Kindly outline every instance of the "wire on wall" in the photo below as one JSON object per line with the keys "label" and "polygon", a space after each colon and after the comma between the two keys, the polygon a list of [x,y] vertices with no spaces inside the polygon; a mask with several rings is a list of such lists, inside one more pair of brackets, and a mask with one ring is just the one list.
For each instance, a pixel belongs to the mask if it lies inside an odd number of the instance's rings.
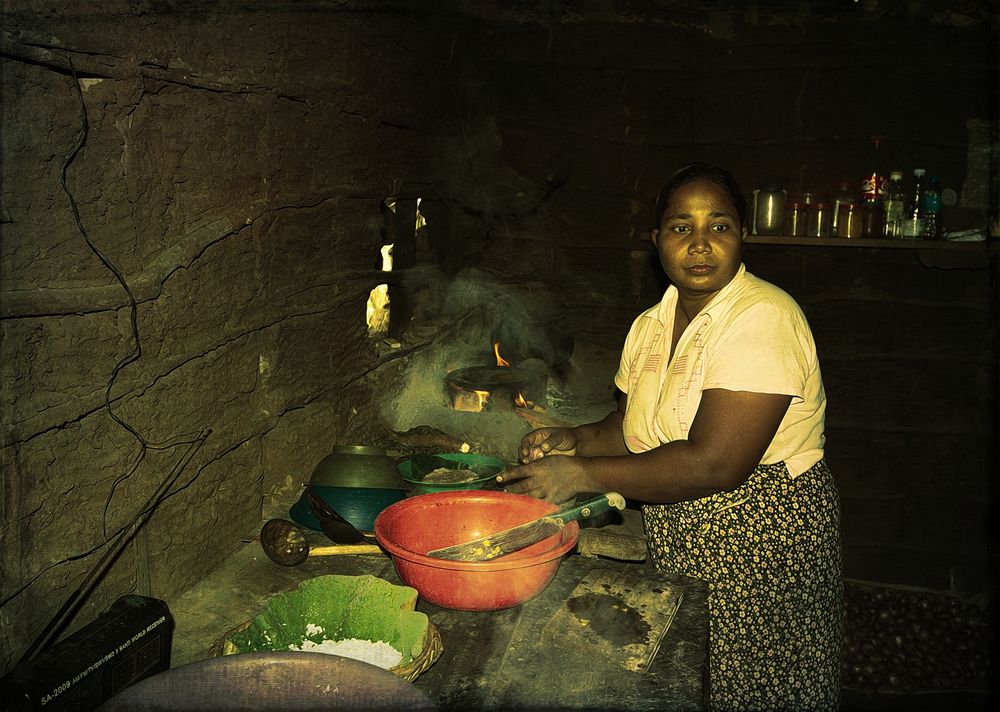
{"label": "wire on wall", "polygon": [[90,569],[84,578],[25,651],[19,661],[19,665],[24,664],[49,646],[66,627],[117,555],[145,523],[165,497],[210,433],[210,429],[205,429],[190,444],[184,455],[174,466],[169,474],[159,485],[145,505],[133,518],[128,525],[118,531],[113,542],[106,550],[95,566]]}
{"label": "wire on wall", "polygon": [[[137,302],[125,277],[113,262],[94,244],[81,220],[77,203],[66,182],[66,171],[84,145],[88,134],[88,117],[78,77],[71,57],[66,55],[81,109],[81,123],[74,146],[65,158],[60,171],[60,185],[68,197],[76,225],[89,248],[115,277],[128,297],[133,349],[116,363],[110,375],[105,393],[104,405],[110,417],[122,428],[131,434],[140,445],[140,451],[131,466],[112,483],[103,510],[102,519],[104,543],[108,545],[104,553],[24,652],[18,664],[24,663],[47,648],[66,627],[123,548],[127,545],[165,499],[176,482],[212,431],[206,428],[197,434],[178,435],[162,443],[151,443],[134,427],[113,410],[111,394],[116,381],[123,368],[141,358],[142,351],[137,320]],[[148,500],[126,524],[109,536],[107,530],[107,513],[116,487],[136,471],[149,450],[166,450],[184,444],[189,446],[184,454],[160,482]]]}
{"label": "wire on wall", "polygon": [[102,517],[103,536],[106,542],[110,540],[107,530],[107,513],[117,487],[132,476],[143,461],[148,450],[163,450],[197,441],[194,434],[179,435],[160,443],[151,443],[133,426],[112,409],[112,391],[120,373],[125,367],[139,359],[143,355],[138,327],[138,305],[131,288],[121,271],[100,249],[91,239],[81,219],[77,202],[66,182],[66,171],[86,142],[89,126],[87,111],[79,81],[71,56],[66,54],[81,112],[81,122],[74,146],[65,158],[60,171],[60,184],[68,198],[76,226],[89,248],[114,276],[127,295],[130,315],[130,326],[133,345],[131,351],[116,363],[109,377],[105,393],[104,406],[110,417],[121,427],[132,435],[140,445],[140,450],[131,466],[112,483],[103,508]]}

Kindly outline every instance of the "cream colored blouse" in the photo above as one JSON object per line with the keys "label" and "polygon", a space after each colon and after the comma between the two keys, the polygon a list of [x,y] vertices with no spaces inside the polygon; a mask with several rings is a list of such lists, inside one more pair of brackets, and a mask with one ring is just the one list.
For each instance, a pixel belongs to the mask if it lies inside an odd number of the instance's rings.
{"label": "cream colored blouse", "polygon": [[688,325],[678,343],[672,359],[667,363],[678,293],[674,286],[668,287],[661,302],[638,316],[627,335],[615,384],[629,396],[624,421],[624,438],[631,452],[642,452],[672,441],[686,439],[705,389],[719,388],[727,390],[791,395],[793,400],[761,462],[766,465],[783,461],[793,478],[808,469],[823,457],[826,398],[813,336],[806,319],[797,303],[783,290],[750,274],[742,264],[736,275]]}

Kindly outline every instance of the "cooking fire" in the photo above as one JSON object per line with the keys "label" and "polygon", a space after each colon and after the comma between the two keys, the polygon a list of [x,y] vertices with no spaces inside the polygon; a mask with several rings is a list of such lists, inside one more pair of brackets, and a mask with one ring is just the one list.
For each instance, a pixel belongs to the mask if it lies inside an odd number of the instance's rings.
{"label": "cooking fire", "polygon": [[468,412],[499,411],[511,411],[516,407],[531,408],[537,403],[544,403],[547,376],[544,372],[537,374],[513,366],[501,356],[499,342],[494,342],[493,349],[497,365],[459,368],[448,373],[446,379],[449,392],[451,407],[455,410]]}

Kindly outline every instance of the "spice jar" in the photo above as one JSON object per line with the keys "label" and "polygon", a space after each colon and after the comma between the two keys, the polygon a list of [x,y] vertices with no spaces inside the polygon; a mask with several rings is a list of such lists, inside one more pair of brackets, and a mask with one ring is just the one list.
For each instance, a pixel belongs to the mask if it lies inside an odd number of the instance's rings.
{"label": "spice jar", "polygon": [[840,203],[838,210],[837,229],[837,236],[847,238],[859,238],[861,235],[861,222],[860,207],[857,203],[849,202]]}
{"label": "spice jar", "polygon": [[806,224],[807,206],[804,202],[794,201],[786,205],[783,231],[783,235],[800,237],[806,235]]}
{"label": "spice jar", "polygon": [[829,237],[832,233],[832,209],[830,204],[826,202],[817,202],[810,205],[807,217],[806,235],[813,237]]}
{"label": "spice jar", "polygon": [[881,238],[883,235],[883,209],[881,203],[870,201],[866,201],[861,208],[861,237],[871,239]]}
{"label": "spice jar", "polygon": [[838,227],[840,207],[842,204],[853,202],[855,199],[851,190],[851,183],[844,181],[840,183],[832,202],[832,212],[831,235],[839,235],[839,227]]}

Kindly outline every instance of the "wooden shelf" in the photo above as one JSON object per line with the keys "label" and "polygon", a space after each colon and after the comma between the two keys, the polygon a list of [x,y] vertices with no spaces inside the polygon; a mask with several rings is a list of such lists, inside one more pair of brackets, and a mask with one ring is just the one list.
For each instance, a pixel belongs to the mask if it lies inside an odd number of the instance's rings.
{"label": "wooden shelf", "polygon": [[745,241],[748,244],[793,245],[833,247],[856,247],[900,249],[935,250],[986,250],[987,241],[961,241],[910,239],[900,239],[896,240],[829,237],[820,238],[808,237],[748,235]]}

